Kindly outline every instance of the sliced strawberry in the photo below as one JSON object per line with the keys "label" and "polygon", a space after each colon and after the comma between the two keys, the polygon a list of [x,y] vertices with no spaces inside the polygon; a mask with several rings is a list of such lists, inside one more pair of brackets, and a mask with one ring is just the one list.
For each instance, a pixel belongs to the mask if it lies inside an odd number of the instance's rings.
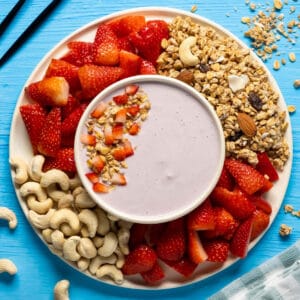
{"label": "sliced strawberry", "polygon": [[133,105],[129,107],[128,106],[127,111],[130,115],[130,116],[134,117],[139,113],[140,109],[139,105]]}
{"label": "sliced strawberry", "polygon": [[134,154],[134,150],[132,146],[130,141],[128,139],[124,139],[123,142],[123,147],[126,157],[128,157]]}
{"label": "sliced strawberry", "polygon": [[216,186],[224,187],[225,188],[229,190],[233,190],[234,186],[234,180],[230,173],[229,172],[224,166],[221,173],[221,174]]}
{"label": "sliced strawberry", "polygon": [[122,17],[119,21],[118,28],[118,35],[121,36],[126,36],[133,32],[137,32],[146,25],[146,21],[144,16],[138,15],[130,15]]}
{"label": "sliced strawberry", "polygon": [[38,152],[46,156],[54,157],[56,156],[61,144],[61,112],[60,108],[52,108],[52,109],[48,114],[41,130],[39,140],[37,146],[37,148]]}
{"label": "sliced strawberry", "polygon": [[25,89],[26,94],[33,100],[37,102],[43,106],[65,106],[68,101],[69,89],[69,85],[67,81],[64,77],[59,77],[55,76],[53,77],[45,78],[40,81],[34,82],[28,85]]}
{"label": "sliced strawberry", "polygon": [[145,26],[141,28],[139,32],[134,32],[129,35],[130,40],[137,49],[140,56],[144,59],[148,60],[154,65],[156,65],[156,61],[162,50],[161,46],[161,42],[163,38],[169,38],[169,32],[168,25],[165,21],[159,20],[152,20],[147,22]]}
{"label": "sliced strawberry", "polygon": [[158,261],[156,261],[153,267],[148,271],[141,273],[141,275],[147,284],[156,284],[160,282],[165,276],[164,272]]}
{"label": "sliced strawberry", "polygon": [[21,115],[29,136],[30,141],[33,149],[33,153],[36,154],[37,152],[37,146],[39,139],[42,127],[45,122],[46,118],[46,112],[43,107],[39,104],[27,104],[20,106],[20,113]]}
{"label": "sliced strawberry", "polygon": [[256,208],[261,210],[267,214],[271,214],[272,212],[272,208],[270,204],[265,200],[262,197],[254,195],[251,195],[249,198],[251,201],[256,207]]}
{"label": "sliced strawberry", "polygon": [[105,165],[105,161],[102,159],[100,155],[96,155],[92,158],[91,159],[91,165],[92,165],[91,167],[94,172],[98,174],[102,171]]}
{"label": "sliced strawberry", "polygon": [[253,216],[253,225],[251,233],[250,241],[254,240],[256,238],[260,235],[261,235],[263,231],[265,231],[269,224],[270,220],[270,216],[261,210],[257,209],[254,213]]}
{"label": "sliced strawberry", "polygon": [[85,145],[89,145],[94,146],[96,143],[96,137],[94,135],[88,134],[82,134],[80,137],[80,142]]}
{"label": "sliced strawberry", "polygon": [[56,157],[47,157],[44,164],[43,169],[43,171],[47,171],[51,169],[59,169],[66,172],[72,172],[70,173],[76,172],[76,169],[74,157],[74,152],[73,148],[63,148],[58,151]]}
{"label": "sliced strawberry", "polygon": [[94,172],[88,172],[90,173],[86,173],[85,175],[91,183],[95,183],[99,181],[99,175]]}
{"label": "sliced strawberry", "polygon": [[135,53],[135,49],[131,42],[130,41],[128,37],[129,36],[126,36],[122,37],[118,37],[118,45],[120,50],[124,50],[132,53]]}
{"label": "sliced strawberry", "polygon": [[115,116],[115,121],[116,123],[120,123],[124,124],[126,122],[127,116],[127,109],[125,108],[120,108],[122,109],[118,110]]}
{"label": "sliced strawberry", "polygon": [[114,173],[111,179],[112,184],[121,185],[126,185],[127,183],[126,179],[124,175],[125,174],[118,173]]}
{"label": "sliced strawberry", "polygon": [[70,115],[73,110],[79,106],[79,102],[77,98],[74,97],[70,94],[69,93],[67,104],[65,106],[61,107],[62,120],[63,120],[68,116]]}
{"label": "sliced strawberry", "polygon": [[144,224],[134,223],[131,228],[130,230],[130,234],[129,245],[130,249],[132,250],[138,246],[138,245],[146,243],[145,242],[145,236],[148,229],[148,225],[146,224]]}
{"label": "sliced strawberry", "polygon": [[46,71],[46,77],[50,77],[57,76],[64,77],[67,81],[69,84],[71,92],[72,91],[80,89],[80,84],[78,76],[78,71],[79,67],[72,64],[63,60],[56,59],[52,59]]}
{"label": "sliced strawberry", "polygon": [[120,95],[114,96],[113,99],[114,102],[119,105],[123,105],[127,103],[128,102],[128,98],[129,98],[127,94],[122,94]]}
{"label": "sliced strawberry", "polygon": [[139,88],[139,86],[137,85],[132,84],[125,87],[125,93],[128,95],[135,95],[137,92]]}
{"label": "sliced strawberry", "polygon": [[122,50],[120,51],[119,60],[119,66],[124,70],[122,78],[123,77],[124,78],[132,76],[137,75],[139,71],[141,62],[141,58],[137,55],[131,52],[125,51],[126,50]]}
{"label": "sliced strawberry", "polygon": [[106,124],[104,127],[104,141],[106,145],[112,145],[114,141],[114,137],[112,131],[112,127],[110,125]]}
{"label": "sliced strawberry", "polygon": [[205,251],[208,256],[206,261],[217,262],[224,262],[227,260],[229,252],[229,243],[230,242],[219,239],[214,239],[216,240],[212,240],[203,242],[203,246]]}
{"label": "sliced strawberry", "polygon": [[186,278],[192,275],[196,268],[198,264],[193,263],[188,257],[184,257],[178,261],[174,262],[169,261],[165,261],[166,264],[172,268],[177,272],[181,274]]}
{"label": "sliced strawberry", "polygon": [[108,25],[104,24],[100,24],[97,29],[94,42],[94,63],[101,65],[105,65],[110,66],[117,65],[119,61],[119,51],[120,53],[118,39],[116,35],[112,29]]}
{"label": "sliced strawberry", "polygon": [[94,118],[98,118],[102,116],[108,105],[107,104],[107,103],[102,101],[102,102],[99,103],[96,107],[91,113],[91,116]]}
{"label": "sliced strawberry", "polygon": [[230,240],[239,224],[240,223],[236,220],[234,218],[231,214],[222,207],[215,207],[213,208],[214,216],[215,228],[212,230],[207,230],[202,233],[202,236],[209,239],[218,237],[222,237],[226,239],[226,240]]}
{"label": "sliced strawberry", "polygon": [[123,274],[128,275],[129,275],[146,272],[152,269],[155,264],[157,261],[157,256],[154,250],[150,247],[142,244],[138,246],[133,250],[126,256],[124,266],[123,264],[122,270]]}
{"label": "sliced strawberry", "polygon": [[100,182],[97,182],[93,184],[93,191],[95,191],[97,193],[108,193],[110,190],[109,186],[106,185]]}
{"label": "sliced strawberry", "polygon": [[186,246],[185,235],[184,222],[183,218],[181,218],[176,220],[172,221],[167,224],[165,229],[162,233],[157,244],[156,248],[157,256],[164,260],[173,261],[177,261],[182,258],[185,252]]}
{"label": "sliced strawberry", "polygon": [[90,99],[94,97],[105,88],[111,84],[117,81],[121,76],[123,72],[122,68],[117,67],[101,66],[89,65],[85,65],[79,69],[78,73],[81,84],[83,90],[83,94],[86,99]]}
{"label": "sliced strawberry", "polygon": [[112,134],[115,142],[115,140],[121,140],[123,137],[123,125],[121,124],[115,124],[112,128]]}
{"label": "sliced strawberry", "polygon": [[251,217],[241,223],[235,232],[230,244],[230,250],[233,255],[243,258],[247,256],[249,242],[250,240],[253,222],[253,217]]}
{"label": "sliced strawberry", "polygon": [[86,64],[91,64],[93,61],[93,54],[94,44],[89,42],[79,41],[72,41],[67,44],[69,50],[61,59],[70,63],[77,66],[82,66]]}
{"label": "sliced strawberry", "polygon": [[76,130],[81,117],[85,110],[87,106],[86,104],[82,104],[79,106],[70,113],[70,115],[65,118],[62,123],[61,126],[62,135],[65,136],[75,135]]}
{"label": "sliced strawberry", "polygon": [[211,197],[214,203],[225,208],[231,215],[239,220],[245,219],[251,216],[255,210],[255,206],[248,198],[245,193],[237,188],[233,191],[230,191],[225,188],[221,187],[215,187],[212,192]]}
{"label": "sliced strawberry", "polygon": [[198,264],[203,262],[207,260],[207,255],[204,249],[201,241],[197,231],[191,230],[189,231],[188,232],[188,254],[190,259],[193,263]]}
{"label": "sliced strawberry", "polygon": [[140,125],[137,123],[135,122],[129,127],[128,132],[130,135],[137,135],[139,133],[140,129]]}
{"label": "sliced strawberry", "polygon": [[167,223],[158,223],[156,224],[152,224],[147,227],[149,227],[147,232],[146,237],[147,243],[151,246],[156,246],[160,238],[161,233],[164,231],[167,225]]}
{"label": "sliced strawberry", "polygon": [[264,153],[259,153],[257,154],[258,160],[258,165],[257,163],[256,168],[262,175],[266,175],[270,178],[268,179],[273,182],[274,181],[278,180],[279,178],[278,174],[275,168],[272,164],[266,152],[262,152]]}
{"label": "sliced strawberry", "polygon": [[211,230],[215,228],[214,212],[212,207],[211,204],[210,199],[207,199],[207,200],[190,213],[188,214],[187,221],[187,226],[189,230]]}
{"label": "sliced strawberry", "polygon": [[118,146],[120,147],[115,148],[112,150],[112,154],[115,159],[119,161],[122,161],[127,157],[126,154],[124,147]]}
{"label": "sliced strawberry", "polygon": [[155,66],[151,62],[146,60],[142,60],[141,64],[140,65],[139,74],[143,75],[150,74],[157,74],[157,72]]}
{"label": "sliced strawberry", "polygon": [[267,180],[256,170],[253,167],[242,162],[234,159],[226,159],[225,162],[225,166],[226,168],[234,178],[237,183],[241,188],[243,190],[250,195],[258,191],[263,188],[266,183]]}
{"label": "sliced strawberry", "polygon": [[261,194],[262,194],[268,191],[273,187],[273,183],[265,178],[264,184],[262,188],[257,192]]}

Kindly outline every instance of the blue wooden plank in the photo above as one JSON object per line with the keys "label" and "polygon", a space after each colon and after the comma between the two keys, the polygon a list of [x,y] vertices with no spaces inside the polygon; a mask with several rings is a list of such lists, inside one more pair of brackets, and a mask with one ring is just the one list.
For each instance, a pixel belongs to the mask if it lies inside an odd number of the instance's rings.
{"label": "blue wooden plank", "polygon": [[[75,271],[48,251],[45,246],[35,234],[20,208],[15,196],[10,176],[8,160],[9,133],[12,116],[18,96],[31,72],[46,53],[63,38],[81,26],[102,16],[125,9],[144,6],[170,6],[189,11],[194,4],[199,5],[196,13],[212,20],[223,26],[250,45],[249,41],[242,35],[247,26],[240,22],[241,16],[254,14],[244,2],[239,0],[222,0],[184,1],[144,0],[143,2],[136,0],[107,1],[79,0],[64,1],[59,7],[10,60],[0,70],[0,206],[6,206],[14,210],[18,218],[19,224],[16,230],[12,231],[8,229],[5,222],[0,221],[0,258],[6,257],[12,259],[17,265],[19,270],[16,276],[12,278],[0,273],[0,299],[52,299],[54,286],[57,281],[66,277],[71,281],[70,299],[148,299],[154,296],[158,299],[180,299],[189,298],[204,299],[254,267],[280,252],[300,238],[299,225],[300,220],[286,213],[281,209],[277,217],[269,230],[258,245],[250,252],[248,257],[217,275],[202,282],[174,290],[149,292],[126,290],[97,282]],[[300,121],[297,112],[291,116],[294,145],[294,161],[290,183],[284,200],[284,204],[290,203],[300,210],[299,198],[300,192],[298,185],[300,181]],[[292,85],[294,80],[300,78],[299,63],[288,63],[278,71],[272,70],[272,63],[276,57],[265,63],[277,81],[288,104],[298,104],[299,98],[299,90],[294,89]],[[44,1],[29,1],[31,9],[28,16],[24,10],[21,18],[15,22],[15,30],[19,29],[32,19],[32,14],[38,14]],[[294,51],[300,60],[300,46],[299,41],[292,47],[282,39],[279,43],[283,56],[287,57],[288,52]],[[293,227],[293,233],[288,239],[282,239],[278,234],[279,225],[285,222]],[[296,18],[300,11],[300,2],[290,1],[289,6],[294,5],[297,9],[294,14],[285,13],[286,19]],[[1,47],[7,47],[14,38],[8,35],[1,40]],[[9,1],[1,1],[1,11],[8,11]]]}

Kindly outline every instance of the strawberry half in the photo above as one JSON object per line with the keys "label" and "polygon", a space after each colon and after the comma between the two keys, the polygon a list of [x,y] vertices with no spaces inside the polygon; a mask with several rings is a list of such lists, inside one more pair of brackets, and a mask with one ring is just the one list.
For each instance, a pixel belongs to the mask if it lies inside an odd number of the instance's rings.
{"label": "strawberry half", "polygon": [[203,241],[203,246],[206,253],[208,257],[207,256],[207,261],[216,262],[224,262],[227,260],[229,252],[229,242],[219,239],[215,239],[217,240]]}
{"label": "strawberry half", "polygon": [[220,177],[216,185],[217,186],[223,187],[229,190],[233,190],[234,186],[234,180],[230,173],[229,172],[224,166],[221,173]]}
{"label": "strawberry half", "polygon": [[61,107],[62,120],[63,120],[70,115],[72,111],[76,109],[79,105],[79,103],[78,99],[74,97],[70,94],[69,93],[67,104],[65,106]]}
{"label": "strawberry half", "polygon": [[119,37],[127,36],[128,35],[132,32],[136,32],[140,30],[141,28],[145,26],[146,22],[145,17],[140,15],[129,15],[116,19],[112,20],[107,23],[118,36]]}
{"label": "strawberry half", "polygon": [[149,225],[145,224],[134,223],[131,228],[130,230],[130,234],[129,245],[130,249],[132,250],[138,246],[138,245],[143,244],[145,243],[145,239],[146,231],[148,230],[148,226]]}
{"label": "strawberry half", "polygon": [[51,169],[59,169],[63,171],[72,173],[76,172],[76,169],[74,157],[74,152],[73,148],[63,148],[58,151],[56,156],[54,157],[47,157],[44,164],[43,169],[45,172]]}
{"label": "strawberry half", "polygon": [[46,156],[54,157],[56,156],[61,144],[61,112],[60,108],[55,107],[57,108],[52,108],[52,109],[48,114],[41,130],[39,140],[37,146],[37,148],[38,152]]}
{"label": "strawberry half", "polygon": [[211,194],[211,197],[214,203],[219,206],[224,207],[231,215],[239,220],[245,219],[251,216],[255,210],[255,206],[248,198],[245,193],[237,188],[233,191],[230,191],[225,188],[221,187],[215,187]]}
{"label": "strawberry half", "polygon": [[187,221],[187,226],[189,230],[211,230],[215,228],[214,212],[209,199],[207,199],[207,200],[193,211],[192,212],[188,214]]}
{"label": "strawberry half", "polygon": [[69,84],[70,88],[71,91],[75,91],[79,89],[80,89],[80,84],[78,76],[78,71],[79,67],[72,64],[63,60],[56,59],[52,59],[46,71],[46,77],[60,76],[65,78]]}
{"label": "strawberry half", "polygon": [[193,262],[187,257],[183,257],[181,260],[174,262],[168,261],[164,261],[166,264],[172,268],[177,272],[181,274],[186,278],[192,275],[195,270],[197,266],[198,265]]}
{"label": "strawberry half", "polygon": [[247,256],[248,247],[251,235],[252,228],[253,222],[253,217],[250,217],[242,223],[239,226],[235,232],[230,244],[230,250],[233,255],[243,258]]}
{"label": "strawberry half", "polygon": [[146,60],[142,60],[141,64],[140,65],[139,74],[143,75],[150,74],[157,74],[157,72],[155,66],[151,62]]}
{"label": "strawberry half", "polygon": [[249,198],[251,201],[256,207],[256,208],[261,210],[267,214],[271,214],[272,212],[272,208],[271,206],[266,200],[259,196],[253,195],[252,194]]}
{"label": "strawberry half", "polygon": [[19,110],[28,133],[31,144],[33,149],[33,153],[36,154],[37,152],[37,146],[39,139],[42,127],[45,122],[46,118],[46,112],[43,107],[39,104],[25,104],[27,105],[22,105]]}
{"label": "strawberry half", "polygon": [[190,259],[193,263],[198,264],[203,262],[207,260],[207,255],[204,249],[201,241],[197,231],[191,230],[189,231],[188,232],[188,254]]}
{"label": "strawberry half", "polygon": [[141,274],[146,283],[151,284],[156,284],[160,282],[165,276],[164,272],[157,260],[154,265],[149,271],[143,272]]}
{"label": "strawberry half", "polygon": [[118,64],[119,60],[119,51],[120,53],[118,39],[116,35],[112,29],[108,25],[104,24],[100,24],[97,29],[94,42],[94,63],[99,65],[103,65],[112,66]]}
{"label": "strawberry half", "polygon": [[124,78],[132,76],[137,75],[139,71],[141,62],[141,58],[137,55],[131,52],[125,51],[126,50],[121,50],[119,56],[119,61],[120,59],[119,66],[124,70],[122,78]]}
{"label": "strawberry half", "polygon": [[122,270],[123,274],[128,275],[136,274],[139,273],[143,273],[151,270],[154,266],[157,261],[157,256],[154,250],[150,247],[142,244],[138,246],[133,250],[126,256],[124,266],[123,264]]}
{"label": "strawberry half", "polygon": [[156,246],[156,251],[158,257],[164,260],[173,261],[177,261],[182,258],[185,252],[186,246],[185,235],[184,222],[183,218],[181,218],[176,220],[172,221],[167,224],[165,229],[162,233]]}
{"label": "strawberry half", "polygon": [[264,153],[258,153],[257,155],[258,159],[258,163],[256,166],[256,168],[261,174],[266,175],[268,176],[270,181],[275,181],[279,179],[278,173],[277,172],[270,160],[266,152],[262,152]]}
{"label": "strawberry half", "polygon": [[67,44],[68,49],[70,50],[60,59],[70,63],[77,66],[82,66],[86,64],[91,64],[93,61],[93,54],[94,44],[89,42],[79,41],[72,41]]}
{"label": "strawberry half", "polygon": [[253,216],[253,225],[251,233],[250,241],[254,240],[256,238],[260,235],[261,235],[263,231],[265,231],[269,224],[270,220],[270,216],[261,210],[257,209],[254,213]]}
{"label": "strawberry half", "polygon": [[122,68],[117,67],[101,66],[89,65],[85,65],[79,69],[78,74],[81,85],[83,90],[83,94],[86,99],[90,99],[94,97],[105,88],[111,84],[117,81],[121,76],[123,72]]}
{"label": "strawberry half", "polygon": [[40,81],[35,82],[28,85],[25,89],[26,94],[33,100],[37,102],[43,106],[65,106],[68,101],[69,89],[69,85],[66,79],[63,77],[54,76],[54,77],[45,78]]}
{"label": "strawberry half", "polygon": [[243,190],[249,195],[253,194],[263,188],[268,180],[255,169],[253,167],[242,162],[234,159],[225,159],[225,167],[234,178],[237,183],[240,187]]}

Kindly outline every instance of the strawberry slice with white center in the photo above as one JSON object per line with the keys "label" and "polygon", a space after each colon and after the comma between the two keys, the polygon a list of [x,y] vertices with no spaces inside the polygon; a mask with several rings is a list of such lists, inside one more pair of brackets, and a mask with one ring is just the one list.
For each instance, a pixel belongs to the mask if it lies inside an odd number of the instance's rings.
{"label": "strawberry slice with white center", "polygon": [[121,124],[115,124],[112,128],[112,135],[115,141],[116,140],[121,140],[123,137],[123,125]]}
{"label": "strawberry slice with white center", "polygon": [[101,157],[100,155],[98,155],[94,156],[91,160],[92,168],[95,173],[100,173],[103,169],[105,165],[105,163]]}
{"label": "strawberry slice with white center", "polygon": [[125,153],[126,157],[130,156],[134,154],[134,151],[130,141],[128,139],[124,139],[123,142],[123,146]]}
{"label": "strawberry slice with white center", "polygon": [[90,145],[92,146],[96,144],[96,137],[94,135],[88,134],[83,134],[80,136],[80,140],[82,144],[86,145]]}
{"label": "strawberry slice with white center", "polygon": [[120,123],[124,124],[126,122],[127,116],[127,109],[125,108],[121,108],[123,109],[118,110],[115,117],[115,121],[116,123]]}
{"label": "strawberry slice with white center", "polygon": [[108,106],[106,102],[100,102],[92,112],[91,115],[94,118],[98,118],[102,116],[107,107]]}
{"label": "strawberry slice with white center", "polygon": [[114,137],[112,131],[112,127],[110,125],[106,124],[104,128],[104,137],[105,141],[104,141],[106,145],[112,145],[114,141]]}
{"label": "strawberry slice with white center", "polygon": [[93,184],[93,190],[97,193],[108,193],[110,191],[110,187],[100,182],[97,182]]}
{"label": "strawberry slice with white center", "polygon": [[126,185],[127,183],[126,179],[124,175],[125,174],[118,173],[114,173],[111,179],[112,184],[121,185]]}
{"label": "strawberry slice with white center", "polygon": [[88,179],[89,181],[93,183],[97,183],[99,180],[99,175],[94,172],[88,172],[90,173],[86,173],[85,175]]}
{"label": "strawberry slice with white center", "polygon": [[206,261],[208,257],[203,247],[202,243],[200,239],[197,231],[193,230],[189,230],[188,233],[188,252],[190,260],[196,264],[202,263],[202,262]]}
{"label": "strawberry slice with white center", "polygon": [[135,95],[137,92],[139,88],[139,86],[137,85],[131,84],[133,85],[129,85],[125,87],[125,93],[128,95]]}

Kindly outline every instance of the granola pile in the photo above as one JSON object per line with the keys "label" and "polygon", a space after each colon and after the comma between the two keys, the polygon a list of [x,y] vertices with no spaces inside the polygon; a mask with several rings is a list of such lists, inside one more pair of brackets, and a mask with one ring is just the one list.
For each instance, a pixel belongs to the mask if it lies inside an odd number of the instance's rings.
{"label": "granola pile", "polygon": [[[279,96],[273,88],[269,80],[268,75],[260,63],[251,55],[250,50],[243,48],[232,38],[222,35],[212,28],[195,23],[188,17],[177,16],[170,24],[170,39],[162,41],[163,52],[158,59],[158,72],[162,75],[180,79],[191,85],[198,91],[203,94],[214,108],[222,124],[226,143],[226,155],[246,160],[253,165],[257,164],[257,152],[267,152],[272,162],[277,169],[282,169],[290,155],[289,147],[284,137],[288,126],[286,119],[286,111],[281,111],[278,106]],[[196,38],[196,44],[190,48],[193,55],[199,58],[199,63],[193,66],[186,66],[180,58],[179,49],[182,42],[191,36]],[[238,113],[244,113],[254,121],[253,135],[249,136],[244,133],[238,121]],[[235,87],[230,83],[233,79],[239,81],[243,81],[241,86]]]}

